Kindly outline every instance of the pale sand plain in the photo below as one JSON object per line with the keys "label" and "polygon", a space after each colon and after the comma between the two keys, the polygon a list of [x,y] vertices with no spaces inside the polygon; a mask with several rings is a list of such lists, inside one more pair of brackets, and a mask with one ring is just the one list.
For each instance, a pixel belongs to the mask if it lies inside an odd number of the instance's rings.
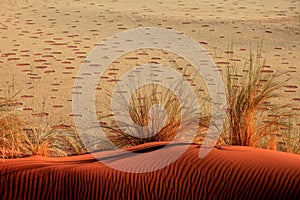
{"label": "pale sand plain", "polygon": [[[229,46],[233,45],[234,59],[230,61],[242,68],[251,51],[256,54],[256,47],[262,42],[263,57],[266,58],[266,69],[287,73],[284,78],[292,77],[282,92],[283,96],[278,101],[293,103],[292,110],[299,113],[300,105],[300,81],[299,77],[300,37],[300,20],[299,1],[284,0],[274,1],[263,0],[259,1],[249,0],[242,1],[228,0],[201,1],[197,0],[189,1],[136,1],[122,0],[118,1],[70,0],[47,0],[43,1],[33,0],[9,0],[0,2],[0,96],[5,97],[18,93],[15,98],[23,104],[16,108],[16,112],[29,124],[39,121],[39,117],[47,115],[47,120],[50,125],[66,124],[73,125],[72,112],[72,95],[72,91],[79,68],[91,50],[105,39],[123,31],[141,27],[159,27],[171,29],[181,32],[198,42],[207,50],[221,70],[226,66]],[[146,55],[145,61],[159,56],[162,60],[165,55],[157,53]],[[295,126],[300,127],[299,117],[295,122]],[[125,66],[127,59],[123,59]],[[101,105],[96,108],[101,109]],[[38,113],[48,113],[43,115]]]}

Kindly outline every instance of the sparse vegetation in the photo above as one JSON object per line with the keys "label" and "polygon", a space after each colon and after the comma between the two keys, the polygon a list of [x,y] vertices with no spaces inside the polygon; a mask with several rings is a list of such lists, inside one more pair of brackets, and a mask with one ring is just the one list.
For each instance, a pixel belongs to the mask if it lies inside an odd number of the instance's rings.
{"label": "sparse vegetation", "polygon": [[280,91],[289,79],[284,78],[284,74],[277,73],[267,67],[264,62],[261,62],[261,48],[258,47],[256,58],[253,54],[250,54],[249,60],[246,62],[243,70],[238,70],[238,66],[230,65],[227,66],[226,80],[227,88],[227,101],[228,105],[227,114],[227,122],[221,137],[222,141],[226,144],[248,146],[262,147],[270,149],[281,149],[277,147],[282,143],[282,139],[286,137],[284,130],[291,132],[292,127],[288,120],[294,116],[290,109],[291,104],[279,103]]}
{"label": "sparse vegetation", "polygon": [[299,154],[300,154],[300,129],[295,128],[295,124],[290,121],[292,120],[289,120],[289,124],[293,127],[290,129],[285,129],[284,128],[283,133],[281,136],[281,140],[278,145],[279,146],[278,150],[288,152]]}
{"label": "sparse vegetation", "polygon": [[[282,89],[289,80],[285,76],[274,71],[262,61],[261,47],[258,47],[256,55],[250,54],[249,59],[245,63],[243,69],[230,63],[225,70],[225,83],[227,87],[227,101],[228,105],[226,122],[220,138],[221,143],[231,145],[237,145],[259,147],[295,153],[300,153],[300,137],[299,130],[293,129],[294,124],[293,120],[294,116],[290,104],[282,104],[278,99],[282,93]],[[200,144],[205,136],[211,118],[209,110],[210,102],[208,97],[202,97],[201,101],[192,104],[204,103],[200,106],[181,104],[175,94],[170,90],[158,84],[148,84],[139,88],[133,93],[129,102],[120,94],[119,102],[122,106],[119,111],[125,113],[129,111],[129,116],[137,126],[121,121],[117,121],[112,113],[105,113],[99,117],[100,125],[105,131],[108,137],[117,147],[122,148],[154,141],[190,141],[192,137],[194,142]],[[22,157],[27,155],[60,156],[74,155],[83,152],[84,147],[77,133],[73,127],[64,124],[56,125],[50,123],[47,116],[40,116],[37,125],[28,125],[25,120],[20,117],[16,111],[16,107],[21,104],[15,98],[18,92],[11,95],[13,86],[9,86],[7,98],[0,98],[0,154],[2,158]],[[173,85],[183,95],[190,95],[185,94],[180,82]],[[197,134],[186,134],[187,130],[197,125]],[[190,113],[200,112],[200,124],[194,124],[199,120]],[[191,83],[197,92],[197,84],[191,79]],[[110,101],[111,93],[109,93],[107,107],[111,107]],[[152,110],[158,103],[162,107],[156,110]],[[181,116],[181,106],[186,108]],[[124,128],[130,131],[130,135],[124,132]],[[163,106],[165,112],[159,112],[160,110]],[[228,57],[228,63],[234,58]],[[43,115],[44,111],[38,114]]]}
{"label": "sparse vegetation", "polygon": [[58,125],[54,126],[48,123],[46,119],[41,118],[39,126],[28,128],[30,126],[20,118],[16,112],[16,106],[21,104],[14,99],[17,93],[7,98],[1,98],[0,103],[0,154],[2,158],[9,158],[22,157],[30,155],[55,156],[64,156],[76,154],[83,152],[83,146],[78,135],[71,126],[63,125]]}
{"label": "sparse vegetation", "polygon": [[30,154],[35,155],[49,156],[53,157],[62,156],[72,155],[80,153],[83,151],[83,146],[79,137],[75,129],[70,126],[63,124],[56,125],[50,121],[48,114],[45,110],[46,100],[43,100],[43,110],[35,115],[41,119],[34,125],[29,128],[24,129],[26,137],[28,138],[27,143]]}
{"label": "sparse vegetation", "polygon": [[[196,126],[196,130],[199,130],[194,142],[202,141],[205,130],[208,126],[210,118],[209,115],[201,114],[199,128],[197,123],[198,119],[190,113],[196,112],[200,112],[199,106],[187,105],[185,104],[181,106],[188,108],[181,114],[181,107],[176,95],[171,90],[167,89],[160,85],[154,84],[149,84],[141,87],[132,95],[129,104],[127,102],[121,95],[119,99],[121,107],[121,112],[125,113],[129,111],[129,114],[134,123],[139,126],[133,126],[125,122],[115,122],[114,115],[110,114],[100,117],[101,127],[105,129],[108,137],[114,144],[120,148],[132,146],[154,141],[170,141],[174,139],[175,135],[177,135],[175,140],[184,142],[187,138],[184,137],[194,138],[194,133],[183,136],[183,134],[186,134],[188,129]],[[164,107],[165,115],[158,108],[155,112],[151,111],[151,107],[158,104]],[[176,87],[180,90],[185,89],[181,87],[181,83],[177,83]],[[122,129],[127,128],[130,130],[130,134],[125,133]],[[180,95],[185,93],[180,91]],[[207,103],[207,99],[202,101]],[[198,101],[193,103],[198,105]],[[106,106],[110,106],[109,102]],[[186,98],[190,98],[187,95]]]}
{"label": "sparse vegetation", "polygon": [[6,97],[1,97],[0,100],[0,156],[3,158],[7,158],[16,157],[24,155],[26,151],[26,147],[24,145],[27,139],[23,133],[22,128],[24,123],[20,117],[16,113],[16,107],[22,103],[17,102],[15,99],[19,92],[14,93],[14,80],[13,83],[7,87],[7,92]]}
{"label": "sparse vegetation", "polygon": [[22,156],[26,155],[26,145],[27,139],[23,132],[22,128],[23,124],[19,117],[13,114],[8,114],[4,116],[1,116],[0,121],[0,132],[1,136],[0,141],[0,153],[2,158],[9,158]]}
{"label": "sparse vegetation", "polygon": [[83,147],[79,138],[76,132],[70,126],[64,125],[51,126],[48,124],[44,124],[40,126],[28,129],[25,129],[25,134],[27,138],[27,142],[28,150],[31,155],[37,155],[55,157],[59,156],[63,156],[74,155],[82,152]]}

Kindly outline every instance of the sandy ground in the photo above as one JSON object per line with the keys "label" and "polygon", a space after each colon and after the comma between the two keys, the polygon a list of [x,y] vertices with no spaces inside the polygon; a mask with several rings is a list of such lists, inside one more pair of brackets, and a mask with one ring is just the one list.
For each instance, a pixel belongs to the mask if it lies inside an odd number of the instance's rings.
{"label": "sandy ground", "polygon": [[[85,155],[61,158],[48,158],[37,156],[19,159],[1,160],[0,178],[1,182],[0,193],[3,199],[132,199],[259,199],[296,199],[299,195],[300,173],[300,156],[286,153],[247,147],[228,146],[221,149],[214,148],[205,158],[199,159],[199,145],[191,145],[185,153],[178,160],[162,169],[145,173],[125,173],[108,167],[98,161],[95,157],[102,161],[107,161],[116,166],[132,166],[135,170],[136,159],[143,161],[151,150],[162,146],[166,143],[148,143],[131,148],[130,151],[143,151],[144,153],[132,156],[126,154],[117,154],[113,151],[97,152],[93,158],[90,154]],[[185,146],[176,144],[168,147],[165,151],[176,152]],[[142,167],[149,168],[149,162],[144,161]],[[171,158],[165,154],[164,163]]]}
{"label": "sandy ground", "polygon": [[[250,44],[254,53],[257,45],[263,42],[263,56],[267,59],[265,64],[273,70],[284,72],[291,78],[280,100],[295,104],[290,108],[296,110],[300,107],[299,80],[300,30],[299,1],[283,0],[274,1],[264,0],[259,1],[249,0],[242,1],[228,0],[201,1],[197,0],[189,1],[132,1],[126,0],[101,2],[93,0],[47,0],[43,1],[33,0],[9,0],[0,2],[0,92],[1,96],[6,97],[20,91],[16,99],[24,104],[18,108],[18,113],[25,116],[28,123],[38,120],[37,113],[49,113],[48,119],[50,124],[72,124],[72,88],[81,64],[91,50],[105,39],[125,30],[141,27],[163,27],[182,32],[201,44],[212,56],[217,64],[222,68],[227,60],[226,50],[233,44],[235,63],[242,68],[245,59],[249,57]],[[300,123],[298,118],[298,128]]]}

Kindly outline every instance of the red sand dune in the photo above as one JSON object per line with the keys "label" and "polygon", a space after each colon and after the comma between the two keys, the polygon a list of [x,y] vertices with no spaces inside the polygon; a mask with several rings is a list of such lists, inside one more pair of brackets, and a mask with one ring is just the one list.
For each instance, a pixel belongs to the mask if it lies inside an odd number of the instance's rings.
{"label": "red sand dune", "polygon": [[[36,156],[26,158],[1,161],[1,182],[0,191],[1,199],[244,199],[296,199],[300,197],[300,156],[286,153],[246,147],[223,147],[219,149],[214,148],[205,158],[198,159],[199,146],[191,145],[187,152],[172,164],[160,170],[147,173],[127,173],[108,168],[88,154],[84,155],[62,158],[48,158]],[[130,150],[146,152],[161,147],[164,143],[151,143],[134,147]],[[126,163],[133,159],[124,156],[111,162],[120,162],[120,159]],[[185,144],[177,144],[169,147],[176,151]],[[145,155],[140,152],[134,159],[141,159]],[[108,154],[107,151],[96,153],[100,156]]]}

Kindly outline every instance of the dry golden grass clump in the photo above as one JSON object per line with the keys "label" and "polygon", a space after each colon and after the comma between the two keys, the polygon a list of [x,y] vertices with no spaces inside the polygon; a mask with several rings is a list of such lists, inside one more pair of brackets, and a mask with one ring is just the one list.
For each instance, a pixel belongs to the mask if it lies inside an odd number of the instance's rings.
{"label": "dry golden grass clump", "polygon": [[27,139],[24,134],[22,128],[23,124],[21,120],[17,116],[12,114],[9,114],[5,116],[1,116],[0,121],[0,154],[2,158],[16,157],[23,156],[26,154],[27,149],[25,144]]}
{"label": "dry golden grass clump", "polygon": [[[108,139],[116,146],[120,148],[132,146],[154,141],[170,141],[187,142],[192,141],[199,144],[203,140],[210,121],[210,104],[208,90],[204,80],[193,66],[182,57],[167,51],[148,49],[141,49],[129,53],[117,59],[108,68],[103,74],[98,84],[96,96],[97,100],[96,104],[98,120]],[[137,79],[127,81],[126,83],[131,92],[136,88],[130,95],[130,100],[125,99],[124,91],[120,91],[118,98],[114,98],[120,106],[119,112],[131,118],[135,125],[118,119],[112,111],[112,92],[117,88],[117,84],[122,82],[123,77],[129,70],[133,70],[136,66],[143,68],[143,64],[150,65],[151,77],[159,77],[152,80],[154,81],[138,87]],[[165,83],[170,85],[166,87],[160,73],[165,73],[166,69],[159,69],[166,66],[172,68],[178,72],[191,87],[193,94],[189,94],[182,81],[175,77],[170,77]],[[183,100],[192,99],[195,94],[196,100],[190,105],[186,102],[180,103],[182,98]],[[196,117],[191,114],[196,112],[200,113],[200,120]],[[189,129],[196,126],[196,130],[191,134]],[[137,72],[134,76],[139,78],[139,69],[137,68]],[[127,129],[129,132],[125,133],[123,129]],[[166,112],[160,112],[162,108]]]}
{"label": "dry golden grass clump", "polygon": [[0,156],[3,158],[7,158],[22,157],[31,155],[52,156],[64,156],[76,154],[83,152],[83,146],[78,135],[71,126],[61,125],[52,126],[47,122],[47,118],[41,118],[38,126],[29,125],[17,115],[15,107],[20,104],[14,98],[17,94],[9,98],[2,98],[0,102]]}
{"label": "dry golden grass clump", "polygon": [[75,155],[83,152],[83,147],[79,137],[75,130],[69,126],[61,124],[62,125],[51,126],[48,124],[44,124],[37,127],[29,128],[25,129],[24,132],[26,136],[27,140],[27,144],[28,150],[31,155],[38,155],[54,157],[61,156]]}
{"label": "dry golden grass clump", "polygon": [[[202,113],[199,120],[190,113],[196,112],[200,112],[200,109],[190,105],[181,105],[176,96],[171,90],[157,84],[147,84],[137,89],[132,95],[129,104],[122,96],[119,100],[123,106],[120,108],[124,112],[129,111],[129,114],[132,120],[137,126],[133,126],[125,122],[117,122],[112,114],[109,114],[100,118],[100,125],[106,132],[107,136],[113,144],[120,148],[128,147],[149,142],[158,141],[172,141],[172,140],[184,142],[188,138],[195,142],[198,142],[202,140],[209,123],[210,117]],[[167,115],[158,112],[151,113],[151,107],[154,105],[162,105]],[[195,137],[194,133],[192,134],[186,134],[187,130],[196,125],[198,132]],[[122,129],[129,126],[130,134],[125,133]],[[181,112],[181,106],[188,107],[182,114]],[[182,90],[185,89],[180,87],[180,83],[177,83],[178,88]],[[140,127],[148,126],[150,128],[144,129]],[[187,95],[186,98],[190,98]]]}
{"label": "dry golden grass clump", "polygon": [[284,75],[265,68],[265,62],[261,63],[261,49],[258,48],[256,58],[252,53],[250,56],[249,61],[246,62],[243,71],[239,70],[235,65],[227,65],[226,81],[227,89],[227,101],[228,105],[227,114],[227,121],[223,133],[221,134],[221,138],[225,144],[260,147],[271,149],[286,150],[286,143],[283,141],[290,141],[292,138],[288,135],[286,135],[285,131],[289,132],[293,131],[292,127],[289,121],[294,115],[290,109],[291,105],[279,103],[280,91],[289,79],[285,78]]}
{"label": "dry golden grass clump", "polygon": [[26,138],[23,133],[22,128],[24,123],[18,116],[15,112],[15,107],[22,103],[17,102],[14,98],[18,93],[11,95],[10,87],[8,87],[7,97],[1,97],[0,100],[0,155],[2,158],[13,157],[17,157],[23,155],[26,150],[24,143],[26,143]]}

